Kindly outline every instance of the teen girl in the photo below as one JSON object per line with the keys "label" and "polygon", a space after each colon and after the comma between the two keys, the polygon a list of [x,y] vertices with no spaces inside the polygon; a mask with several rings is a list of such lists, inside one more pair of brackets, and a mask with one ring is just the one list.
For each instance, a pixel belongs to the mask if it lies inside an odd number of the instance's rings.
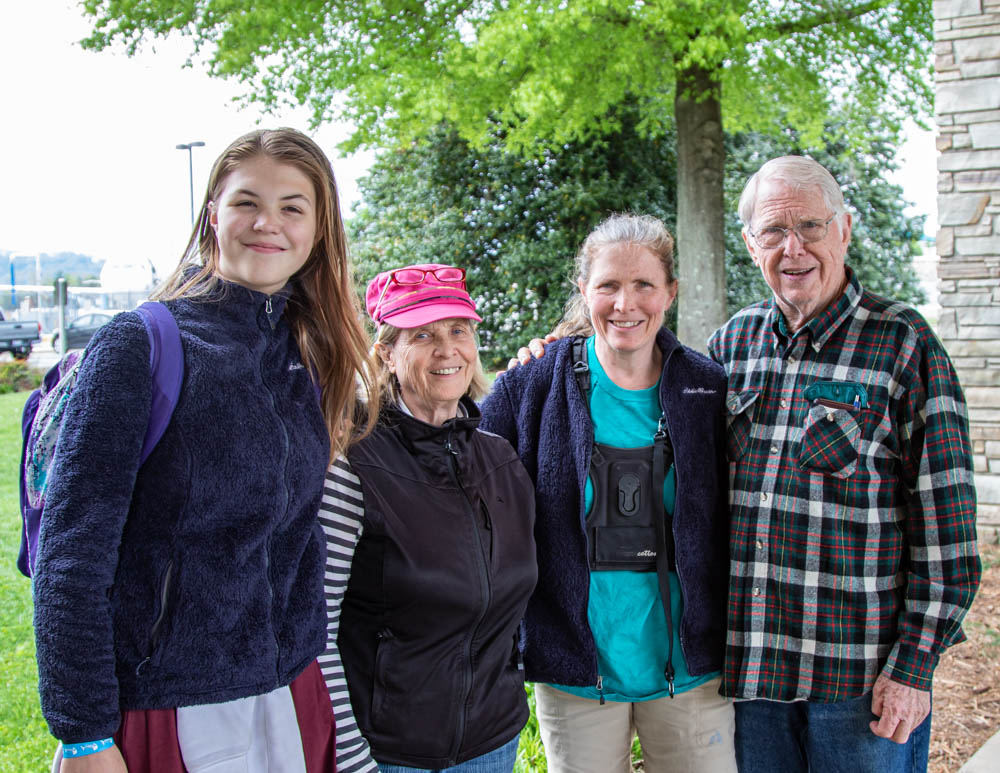
{"label": "teen girl", "polygon": [[93,337],[68,408],[53,466],[35,573],[35,623],[42,708],[51,731],[62,745],[56,761],[63,773],[82,771],[333,771],[334,719],[316,657],[324,650],[326,623],[323,591],[324,537],[316,516],[327,464],[349,438],[356,377],[364,380],[367,344],[353,288],[332,168],[319,147],[299,131],[253,131],[232,143],[214,164],[197,228],[177,269],[155,296],[169,308],[180,328],[184,358],[184,387],[168,428],[142,469],[137,462],[150,411],[151,379],[146,331],[137,313],[122,313]]}

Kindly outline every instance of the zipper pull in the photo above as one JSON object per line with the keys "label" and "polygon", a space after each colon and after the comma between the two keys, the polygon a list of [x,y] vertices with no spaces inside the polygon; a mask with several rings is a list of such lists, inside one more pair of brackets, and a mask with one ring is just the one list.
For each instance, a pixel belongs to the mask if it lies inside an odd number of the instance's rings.
{"label": "zipper pull", "polygon": [[603,693],[603,679],[602,675],[598,675],[596,686],[599,694],[599,699],[600,705],[605,705],[606,702]]}
{"label": "zipper pull", "polygon": [[276,321],[272,317],[273,309],[271,296],[267,296],[265,303],[265,315],[269,326],[272,331],[276,329]]}
{"label": "zipper pull", "polygon": [[667,667],[665,670],[665,675],[667,682],[668,690],[668,694],[671,699],[673,699],[675,694],[674,677],[675,675],[672,663],[668,663]]}

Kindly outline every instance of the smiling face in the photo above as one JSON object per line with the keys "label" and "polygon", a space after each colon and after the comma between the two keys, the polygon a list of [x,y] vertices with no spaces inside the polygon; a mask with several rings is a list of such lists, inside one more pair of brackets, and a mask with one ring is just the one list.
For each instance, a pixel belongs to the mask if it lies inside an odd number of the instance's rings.
{"label": "smiling face", "polygon": [[379,344],[376,348],[381,359],[398,380],[402,399],[415,417],[431,424],[439,425],[456,416],[459,400],[468,391],[477,363],[477,347],[472,323],[466,319],[453,318],[438,321],[414,328],[401,329],[394,344]]}
{"label": "smiling face", "polygon": [[[761,248],[746,231],[743,237],[755,264],[760,268],[791,331],[796,331],[819,314],[839,297],[847,282],[845,259],[851,235],[851,214],[845,213],[832,221],[824,238],[817,242],[803,243],[795,232],[789,232],[782,244],[774,248]],[[818,187],[797,188],[777,179],[760,184],[750,230],[757,232],[766,227],[791,228],[805,221],[826,221],[832,214]]]}
{"label": "smiling face", "polygon": [[316,242],[317,223],[315,190],[308,177],[296,167],[264,157],[258,157],[242,163],[228,175],[218,196],[210,205],[210,223],[215,231],[219,249],[218,272],[223,278],[260,292],[270,294],[282,288],[287,282],[307,261]]}
{"label": "smiling face", "polygon": [[623,363],[627,361],[645,364],[651,361],[657,333],[663,322],[663,318],[676,296],[677,281],[668,282],[665,269],[660,259],[647,248],[630,244],[617,244],[606,247],[596,254],[592,262],[588,281],[579,283],[579,287],[589,309],[592,323],[597,336],[597,352],[606,368],[613,361]]}

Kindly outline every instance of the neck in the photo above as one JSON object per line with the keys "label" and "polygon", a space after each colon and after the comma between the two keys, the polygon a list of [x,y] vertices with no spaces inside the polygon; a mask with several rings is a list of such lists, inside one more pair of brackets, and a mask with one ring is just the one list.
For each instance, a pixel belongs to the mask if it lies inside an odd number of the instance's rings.
{"label": "neck", "polygon": [[663,362],[663,355],[654,340],[648,348],[631,352],[620,352],[611,348],[598,336],[595,341],[595,352],[607,376],[620,388],[636,390],[649,388],[655,385],[660,378]]}
{"label": "neck", "polygon": [[785,324],[789,334],[793,336],[797,333],[813,319],[821,314],[831,305],[835,304],[844,293],[849,282],[849,277],[846,270],[838,292],[827,304],[819,308],[807,307],[798,308],[787,303],[775,296],[775,301],[784,316]]}
{"label": "neck", "polygon": [[416,419],[435,426],[441,426],[447,421],[454,418],[458,415],[459,400],[451,401],[444,403],[432,403],[421,400],[411,395],[408,399],[400,398],[400,402],[405,411],[409,412]]}

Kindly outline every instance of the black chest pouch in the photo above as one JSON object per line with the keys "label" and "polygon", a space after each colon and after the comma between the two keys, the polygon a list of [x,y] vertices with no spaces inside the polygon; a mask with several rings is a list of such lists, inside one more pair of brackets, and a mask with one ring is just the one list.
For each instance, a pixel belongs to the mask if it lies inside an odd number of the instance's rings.
{"label": "black chest pouch", "polygon": [[[669,520],[663,506],[663,478],[657,483],[654,479],[654,446],[626,450],[595,443],[589,476],[593,487],[593,502],[586,523],[590,552],[589,560],[591,571],[614,570],[655,571],[661,537],[657,521]],[[665,449],[664,467],[668,469],[673,459],[668,444]],[[673,569],[673,554],[667,556]]]}
{"label": "black chest pouch", "polygon": [[[653,445],[636,449],[620,449],[594,443],[589,476],[594,489],[592,507],[585,524],[589,548],[588,562],[591,571],[623,570],[656,572],[667,626],[668,654],[664,672],[670,698],[674,696],[673,629],[669,575],[675,568],[675,551],[671,521],[662,505],[665,474],[675,459],[666,427],[666,415],[661,414]],[[590,380],[585,339],[575,338],[571,345],[574,372],[584,403],[589,407]]]}

